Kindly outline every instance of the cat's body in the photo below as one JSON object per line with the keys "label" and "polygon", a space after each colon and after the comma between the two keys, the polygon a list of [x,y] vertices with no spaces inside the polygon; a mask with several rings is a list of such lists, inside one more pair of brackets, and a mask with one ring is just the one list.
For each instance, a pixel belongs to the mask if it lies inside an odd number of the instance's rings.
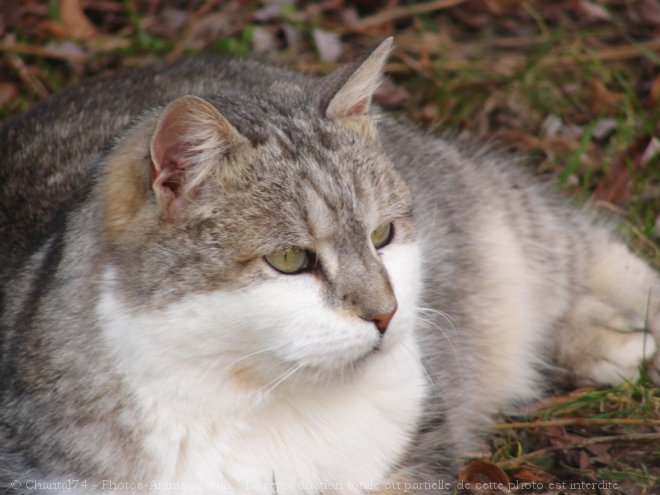
{"label": "cat's body", "polygon": [[[640,360],[655,353],[655,338],[635,331],[647,321],[657,340],[660,329],[660,285],[656,274],[601,227],[567,207],[518,168],[494,156],[462,149],[382,117],[375,126],[367,112],[388,48],[387,42],[362,63],[317,80],[251,62],[195,60],[93,82],[57,97],[1,128],[0,243],[2,295],[1,343],[0,484],[22,494],[62,487],[63,480],[88,481],[80,490],[117,489],[221,493],[294,493],[392,491],[426,481],[408,492],[445,491],[457,457],[473,445],[475,432],[496,409],[540,393],[542,370],[554,359],[578,380],[607,383],[636,375]],[[286,248],[306,250],[309,263],[295,274],[280,273],[263,259]],[[377,245],[373,233],[391,222],[394,233]]]}

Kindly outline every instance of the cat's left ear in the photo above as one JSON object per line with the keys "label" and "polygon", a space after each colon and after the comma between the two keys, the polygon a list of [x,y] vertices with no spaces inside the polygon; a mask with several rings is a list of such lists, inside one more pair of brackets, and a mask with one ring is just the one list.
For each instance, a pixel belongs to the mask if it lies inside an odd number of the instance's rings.
{"label": "cat's left ear", "polygon": [[205,181],[222,162],[248,141],[215,107],[205,100],[196,96],[182,96],[169,104],[163,111],[159,119],[150,143],[151,169],[151,185],[166,219],[172,220],[179,213],[191,194]]}
{"label": "cat's left ear", "polygon": [[333,119],[362,116],[368,113],[373,95],[380,85],[383,79],[383,71],[385,63],[393,45],[393,38],[389,37],[385,40],[373,51],[363,59],[343,67],[337,70],[325,78],[322,83],[322,109],[327,117]]}

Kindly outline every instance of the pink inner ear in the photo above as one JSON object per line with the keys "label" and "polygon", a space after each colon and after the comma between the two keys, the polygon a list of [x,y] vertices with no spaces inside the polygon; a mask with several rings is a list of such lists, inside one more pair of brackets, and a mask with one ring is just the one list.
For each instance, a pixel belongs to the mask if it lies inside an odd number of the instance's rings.
{"label": "pink inner ear", "polygon": [[167,163],[158,173],[152,161],[152,185],[169,189],[174,195],[178,195],[180,186],[182,182],[182,171],[184,167],[180,167],[175,163]]}
{"label": "pink inner ear", "polygon": [[366,115],[368,111],[369,107],[369,102],[370,102],[369,98],[365,98],[353,106],[347,111],[346,116],[357,116]]}
{"label": "pink inner ear", "polygon": [[185,147],[189,145],[184,140],[185,125],[181,122],[184,117],[185,109],[181,107],[175,107],[166,111],[152,139],[151,146],[151,184],[167,217],[172,218],[181,207],[181,188],[184,170],[189,166],[185,157]]}
{"label": "pink inner ear", "polygon": [[219,112],[216,108],[201,98],[194,96],[183,96],[170,103],[162,113],[150,143],[151,162],[150,175],[152,188],[165,215],[171,219],[184,205],[183,193],[185,189],[197,190],[206,177],[194,172],[192,177],[188,177],[186,171],[204,165],[198,172],[207,174],[210,169],[209,163],[218,161],[232,150],[240,143],[247,142]]}

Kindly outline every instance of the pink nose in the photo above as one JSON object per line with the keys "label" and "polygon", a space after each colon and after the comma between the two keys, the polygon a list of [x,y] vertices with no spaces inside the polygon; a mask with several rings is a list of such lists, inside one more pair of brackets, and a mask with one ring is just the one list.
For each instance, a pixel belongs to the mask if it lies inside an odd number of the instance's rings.
{"label": "pink nose", "polygon": [[368,321],[372,321],[376,326],[378,330],[381,334],[385,333],[388,327],[391,320],[396,312],[397,308],[396,304],[392,305],[392,306],[385,308],[368,312],[363,318]]}

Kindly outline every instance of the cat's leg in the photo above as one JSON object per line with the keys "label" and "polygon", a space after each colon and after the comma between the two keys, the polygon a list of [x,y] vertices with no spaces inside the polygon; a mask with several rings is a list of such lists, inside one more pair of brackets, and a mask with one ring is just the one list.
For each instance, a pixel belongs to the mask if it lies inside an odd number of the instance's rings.
{"label": "cat's leg", "polygon": [[656,352],[660,341],[660,279],[655,271],[635,255],[620,241],[604,231],[596,231],[589,243],[589,255],[580,260],[583,289],[575,299],[558,332],[558,364],[568,370],[570,377],[579,384],[613,385],[623,381],[638,379],[642,362],[649,361],[649,373],[656,382],[660,376],[660,355]]}

